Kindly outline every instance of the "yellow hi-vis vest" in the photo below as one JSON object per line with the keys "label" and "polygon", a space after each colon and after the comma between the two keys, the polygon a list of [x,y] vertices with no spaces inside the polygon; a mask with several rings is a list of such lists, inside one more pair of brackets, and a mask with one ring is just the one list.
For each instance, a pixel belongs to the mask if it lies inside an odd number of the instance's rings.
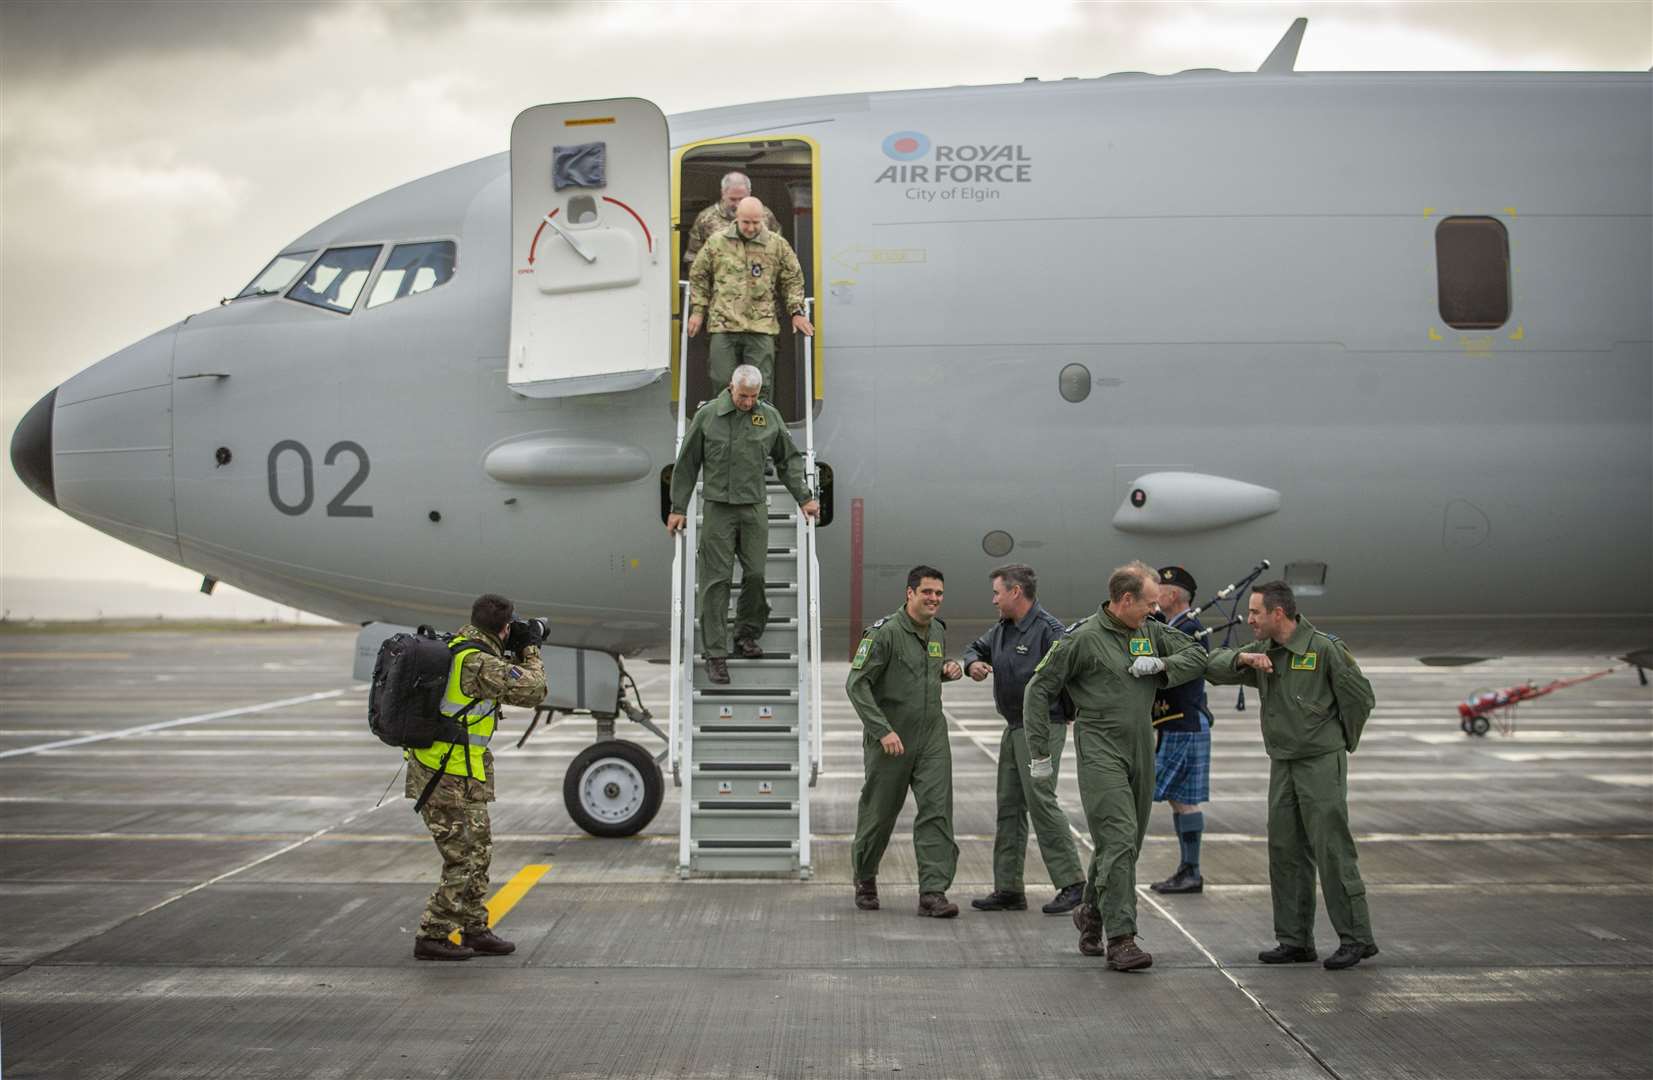
{"label": "yellow hi-vis vest", "polygon": [[[483,755],[495,730],[499,701],[491,699],[470,698],[461,689],[461,669],[466,656],[484,650],[478,645],[455,651],[450,668],[448,680],[440,710],[445,717],[456,718],[470,704],[470,709],[459,719],[466,727],[469,746],[465,747],[439,741],[426,748],[409,751],[415,758],[430,769],[486,781]],[[473,639],[454,637],[451,644]]]}

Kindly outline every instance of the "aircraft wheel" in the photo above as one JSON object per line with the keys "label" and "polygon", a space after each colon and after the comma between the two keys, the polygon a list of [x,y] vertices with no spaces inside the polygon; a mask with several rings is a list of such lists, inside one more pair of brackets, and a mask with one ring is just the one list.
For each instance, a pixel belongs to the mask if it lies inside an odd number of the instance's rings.
{"label": "aircraft wheel", "polygon": [[1476,736],[1485,736],[1490,728],[1490,721],[1484,716],[1476,716],[1471,721],[1471,727],[1472,733]]}
{"label": "aircraft wheel", "polygon": [[664,780],[653,756],[637,744],[622,740],[608,740],[586,747],[571,763],[564,776],[563,791],[566,809],[577,825],[591,835],[602,837],[622,837],[636,834],[652,820],[658,811],[664,795]]}

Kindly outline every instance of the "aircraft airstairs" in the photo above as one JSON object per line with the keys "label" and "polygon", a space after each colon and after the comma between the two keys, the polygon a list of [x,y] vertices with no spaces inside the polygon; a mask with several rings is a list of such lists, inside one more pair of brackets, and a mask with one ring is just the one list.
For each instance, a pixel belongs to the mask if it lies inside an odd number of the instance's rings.
{"label": "aircraft airstairs", "polygon": [[[700,524],[700,486],[688,508],[688,528],[677,538],[673,566],[669,753],[672,778],[680,793],[679,875],[716,872],[813,874],[809,798],[822,763],[819,573],[814,523],[806,519],[785,487],[772,479],[768,486],[769,541],[764,580],[772,615],[760,639],[762,658],[729,657],[730,684],[711,684],[699,659],[702,648],[695,609],[697,532]],[[805,337],[803,352],[805,386],[810,388],[801,429],[807,481],[811,490],[818,490],[813,428],[813,341]],[[680,365],[677,443],[680,448],[687,422],[687,364]],[[732,615],[740,580],[738,573],[729,598]]]}

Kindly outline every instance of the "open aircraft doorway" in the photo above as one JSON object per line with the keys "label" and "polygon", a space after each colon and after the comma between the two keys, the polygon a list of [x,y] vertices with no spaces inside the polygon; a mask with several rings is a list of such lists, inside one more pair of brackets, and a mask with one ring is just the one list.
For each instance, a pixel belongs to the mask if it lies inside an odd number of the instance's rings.
{"label": "open aircraft doorway", "polygon": [[[819,186],[819,147],[814,141],[798,137],[708,140],[681,149],[674,170],[674,252],[680,280],[688,280],[690,231],[699,213],[721,200],[721,179],[733,171],[750,178],[751,191],[775,217],[783,237],[798,255],[805,281],[805,295],[814,299],[819,272],[819,221],[815,213],[815,196]],[[788,323],[782,303],[776,302],[782,328],[776,344],[773,402],[789,423],[802,422],[804,403],[813,399],[818,414],[821,392],[821,312],[816,304],[809,313],[816,330],[814,387],[803,387],[803,345]],[[708,375],[709,333],[704,331],[687,342],[689,411],[717,394]],[[673,308],[682,317],[683,293],[680,285]],[[680,382],[674,369],[673,392]]]}

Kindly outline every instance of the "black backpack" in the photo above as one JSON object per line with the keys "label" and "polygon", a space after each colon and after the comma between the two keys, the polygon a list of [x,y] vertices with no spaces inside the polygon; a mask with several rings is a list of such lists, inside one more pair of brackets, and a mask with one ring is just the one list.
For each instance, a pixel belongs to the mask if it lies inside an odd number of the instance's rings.
{"label": "black backpack", "polygon": [[420,626],[415,634],[398,633],[382,642],[376,660],[368,702],[368,721],[371,732],[389,746],[406,749],[428,749],[434,742],[464,743],[466,730],[460,719],[443,716],[441,707],[455,654],[481,646],[469,640],[455,641],[446,636],[438,636],[429,626]]}

